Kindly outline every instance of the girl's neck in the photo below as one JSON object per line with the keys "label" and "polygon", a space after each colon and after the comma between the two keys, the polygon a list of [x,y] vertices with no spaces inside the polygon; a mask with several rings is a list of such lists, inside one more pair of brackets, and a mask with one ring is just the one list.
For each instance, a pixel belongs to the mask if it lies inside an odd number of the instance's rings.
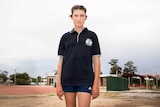
{"label": "girl's neck", "polygon": [[84,28],[85,27],[74,27],[74,30],[79,33],[81,33]]}

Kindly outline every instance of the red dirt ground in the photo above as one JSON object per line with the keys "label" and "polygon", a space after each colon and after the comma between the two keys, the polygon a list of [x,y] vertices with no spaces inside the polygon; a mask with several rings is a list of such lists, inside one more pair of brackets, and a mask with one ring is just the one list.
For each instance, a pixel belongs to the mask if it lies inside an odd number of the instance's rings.
{"label": "red dirt ground", "polygon": [[0,86],[0,95],[4,94],[7,95],[24,95],[35,94],[39,94],[54,93],[55,92],[55,88],[52,86]]}
{"label": "red dirt ground", "polygon": [[[0,86],[0,107],[65,107],[65,101],[59,100],[57,96],[55,94],[55,88],[52,86]],[[159,104],[160,104],[159,93],[157,97],[153,97],[158,94],[156,93],[135,93],[117,92],[101,92],[99,97],[97,99],[93,100],[92,99],[91,107],[160,107]],[[144,96],[152,96],[150,97],[142,97]],[[100,89],[103,90],[105,89]],[[43,94],[42,96],[40,95]]]}

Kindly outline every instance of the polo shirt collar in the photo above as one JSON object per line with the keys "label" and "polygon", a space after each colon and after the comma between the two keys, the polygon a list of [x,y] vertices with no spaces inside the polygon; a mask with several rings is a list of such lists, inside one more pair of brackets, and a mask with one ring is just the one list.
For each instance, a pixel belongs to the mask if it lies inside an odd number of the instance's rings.
{"label": "polo shirt collar", "polygon": [[[70,32],[71,34],[76,32],[74,29],[74,27]],[[84,28],[82,31],[89,30],[86,28]]]}

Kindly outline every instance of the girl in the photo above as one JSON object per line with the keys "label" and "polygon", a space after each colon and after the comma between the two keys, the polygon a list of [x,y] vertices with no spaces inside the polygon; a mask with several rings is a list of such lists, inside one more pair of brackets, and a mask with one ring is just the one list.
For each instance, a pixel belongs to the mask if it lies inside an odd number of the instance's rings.
{"label": "girl", "polygon": [[62,100],[64,94],[66,105],[66,107],[76,107],[76,96],[78,100],[78,107],[90,107],[91,98],[94,99],[98,97],[99,95],[99,89],[100,69],[100,57],[101,51],[100,53],[100,48],[97,36],[93,31],[91,31],[84,27],[84,24],[87,18],[86,11],[87,11],[85,7],[81,5],[76,5],[72,7],[70,16],[73,21],[74,26],[72,30],[71,31],[64,34],[61,38],[59,45],[58,52],[59,57],[60,55],[58,66],[57,76],[56,89],[57,96]]}

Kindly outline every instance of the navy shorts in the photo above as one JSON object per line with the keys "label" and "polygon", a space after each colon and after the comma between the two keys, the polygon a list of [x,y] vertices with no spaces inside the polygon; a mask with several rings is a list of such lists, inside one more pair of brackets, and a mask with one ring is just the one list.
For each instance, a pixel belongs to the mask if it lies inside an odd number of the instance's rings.
{"label": "navy shorts", "polygon": [[91,86],[61,86],[63,87],[63,91],[66,92],[86,92],[91,94],[92,93],[92,89]]}

